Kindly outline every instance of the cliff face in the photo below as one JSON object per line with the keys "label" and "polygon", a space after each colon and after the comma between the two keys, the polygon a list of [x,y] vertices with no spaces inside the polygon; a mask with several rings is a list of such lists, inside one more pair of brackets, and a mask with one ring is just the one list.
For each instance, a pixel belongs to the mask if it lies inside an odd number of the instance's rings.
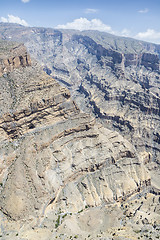
{"label": "cliff face", "polygon": [[[70,33],[50,30],[16,27],[8,36],[12,38],[17,30],[16,38],[25,41],[33,55],[43,61],[45,70],[50,74],[54,75],[61,85],[57,83],[55,79],[43,72],[38,64],[32,60],[32,64],[24,46],[16,44],[16,52],[14,52],[15,46],[9,46],[0,66],[4,69],[0,78],[0,148],[0,206],[2,219],[1,231],[5,236],[7,227],[4,220],[6,216],[17,224],[24,222],[31,228],[49,229],[50,235],[45,239],[56,239],[52,229],[58,228],[59,233],[78,233],[83,240],[85,235],[94,232],[97,239],[97,233],[110,229],[114,226],[118,229],[125,226],[131,232],[135,229],[137,220],[142,230],[144,221],[148,221],[148,226],[159,225],[159,207],[158,198],[159,191],[158,168],[154,161],[159,162],[159,65],[158,55],[153,53],[125,52],[120,52],[118,48],[106,48],[105,44],[100,44],[100,40],[96,42],[94,36],[91,40],[90,33],[86,36]],[[23,64],[10,64],[15,67],[4,68],[4,61],[15,58],[20,59],[23,55]],[[20,237],[27,239],[27,233],[19,229]],[[70,88],[73,99],[64,85]],[[3,49],[9,45],[3,41]],[[152,207],[156,205],[155,211],[152,215]],[[145,213],[146,209],[150,214],[149,218]],[[133,228],[127,223],[129,218]],[[29,239],[41,239],[37,236]],[[95,115],[100,122],[95,122]],[[106,236],[113,236],[108,231]],[[149,168],[150,174],[146,169],[145,165]],[[82,113],[78,105],[82,108]]]}
{"label": "cliff face", "polygon": [[31,64],[30,56],[27,53],[26,49],[23,44],[19,45],[19,44],[8,43],[6,47],[6,43],[2,41],[0,41],[1,54],[0,57],[0,76],[1,78],[4,73],[10,72],[17,68],[21,67],[30,66]]}
{"label": "cliff face", "polygon": [[68,30],[64,31],[40,28],[26,28],[14,25],[12,29],[7,26],[9,25],[1,24],[1,37],[8,39],[23,41],[28,48],[31,54],[43,64],[45,71],[56,79],[61,84],[69,88],[72,96],[80,108],[87,113],[89,112],[94,116],[98,117],[103,124],[113,130],[119,131],[124,137],[133,143],[139,152],[150,151],[153,161],[159,162],[159,155],[160,151],[158,134],[159,130],[159,81],[160,77],[159,66],[159,52],[160,54],[159,46],[130,39],[120,38],[108,34],[91,31],[81,32]]}
{"label": "cliff face", "polygon": [[[129,196],[146,186],[150,186],[150,178],[145,169],[141,160],[137,154],[133,146],[121,137],[118,133],[105,129],[100,125],[95,125],[95,120],[88,115],[80,113],[79,109],[76,105],[70,98],[70,94],[68,90],[61,86],[52,78],[48,76],[35,65],[24,67],[24,65],[14,65],[14,69],[6,69],[0,81],[1,95],[1,116],[0,121],[1,137],[1,172],[0,176],[1,184],[1,191],[0,204],[1,210],[12,219],[26,218],[30,215],[36,216],[40,216],[45,213],[45,209],[51,204],[54,208],[56,204],[66,211],[77,212],[85,207],[86,205],[92,207],[125,199]],[[19,46],[17,58],[21,56],[26,56],[26,49]],[[130,170],[134,167],[134,171]]]}
{"label": "cliff face", "polygon": [[72,97],[83,111],[89,112],[100,119],[103,124],[113,130],[119,131],[124,137],[133,143],[140,153],[146,151],[151,153],[153,161],[159,162],[159,154],[160,150],[158,137],[159,127],[159,81],[160,77],[159,66],[159,49],[157,45],[144,43],[136,40],[115,37],[108,34],[91,31],[86,32],[66,31],[38,28],[24,28],[19,26],[15,27],[16,35],[4,25],[1,31],[2,38],[10,38],[20,41],[24,41],[31,54],[43,64],[45,71],[53,76],[64,86],[70,89]]}

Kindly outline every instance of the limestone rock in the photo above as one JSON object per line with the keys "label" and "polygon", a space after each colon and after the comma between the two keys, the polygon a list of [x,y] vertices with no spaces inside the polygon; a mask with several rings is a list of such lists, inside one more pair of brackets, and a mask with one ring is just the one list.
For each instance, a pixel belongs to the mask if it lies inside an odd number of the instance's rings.
{"label": "limestone rock", "polygon": [[139,153],[145,151],[151,154],[152,161],[159,163],[160,151],[159,142],[160,144],[159,129],[159,101],[160,97],[159,86],[160,73],[159,71],[160,63],[159,59],[160,53],[159,45],[138,41],[133,39],[121,38],[105,33],[94,31],[85,31],[81,32],[72,30],[58,30],[42,28],[26,28],[22,26],[12,25],[12,32],[9,24],[0,23],[0,36],[6,39],[16,40],[25,43],[31,55],[43,64],[45,71],[70,90],[72,97],[80,108],[87,113],[89,112],[98,118],[103,125],[112,130],[118,131],[138,149]]}
{"label": "limestone rock", "polygon": [[[10,24],[0,24],[0,30],[6,38],[24,41],[33,56],[39,59],[47,73],[55,76],[61,85],[57,83],[55,79],[44,73],[38,63],[33,60],[19,64],[19,56],[30,59],[24,46],[13,43],[7,48],[5,61],[1,61],[0,68],[2,73],[0,79],[0,139],[0,206],[1,232],[5,239],[15,239],[18,230],[19,238],[28,239],[40,238],[55,239],[70,239],[70,232],[83,240],[91,234],[93,239],[110,239],[114,237],[126,239],[134,237],[145,237],[145,230],[150,231],[153,239],[157,237],[159,222],[159,134],[159,51],[158,46],[137,41],[117,38],[103,33],[88,32],[66,31],[38,28],[25,28],[15,24],[11,32]],[[4,62],[8,61],[15,45],[18,46],[17,53],[12,54],[11,59],[17,58],[16,63],[10,60],[12,66],[4,68]],[[71,93],[64,86],[70,87]],[[3,42],[3,47],[8,43]]]}
{"label": "limestone rock", "polygon": [[[150,185],[150,178],[134,147],[130,143],[117,133],[107,129],[102,126],[95,123],[95,119],[89,115],[81,112],[75,103],[71,100],[69,91],[65,88],[59,85],[54,79],[43,72],[36,63],[31,66],[24,67],[20,66],[12,71],[1,77],[0,88],[6,90],[1,92],[1,116],[0,120],[1,134],[1,140],[0,144],[1,152],[1,185],[0,207],[2,212],[12,219],[27,219],[31,216],[42,218],[45,213],[60,208],[70,211],[76,212],[82,209],[86,206],[93,207],[117,201],[123,201],[133,194]],[[10,99],[6,103],[5,99]]]}
{"label": "limestone rock", "polygon": [[28,55],[25,47],[23,44],[9,43],[6,44],[6,42],[0,41],[1,50],[0,57],[0,77],[7,73],[12,71],[15,69],[21,67],[19,66],[23,66],[23,67],[31,65],[31,60],[29,54]]}

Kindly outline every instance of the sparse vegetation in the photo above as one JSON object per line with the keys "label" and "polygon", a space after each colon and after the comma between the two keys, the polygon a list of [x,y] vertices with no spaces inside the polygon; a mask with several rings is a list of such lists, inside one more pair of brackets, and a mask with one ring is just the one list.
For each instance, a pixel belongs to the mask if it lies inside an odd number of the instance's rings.
{"label": "sparse vegetation", "polygon": [[77,212],[79,213],[83,212],[83,210],[82,208],[80,211]]}
{"label": "sparse vegetation", "polygon": [[58,227],[60,224],[60,215],[58,215],[58,217],[56,221],[55,228],[59,228]]}
{"label": "sparse vegetation", "polygon": [[67,215],[67,213],[63,215],[62,218],[64,219]]}
{"label": "sparse vegetation", "polygon": [[134,232],[138,234],[139,232],[140,234],[141,230],[134,230]]}

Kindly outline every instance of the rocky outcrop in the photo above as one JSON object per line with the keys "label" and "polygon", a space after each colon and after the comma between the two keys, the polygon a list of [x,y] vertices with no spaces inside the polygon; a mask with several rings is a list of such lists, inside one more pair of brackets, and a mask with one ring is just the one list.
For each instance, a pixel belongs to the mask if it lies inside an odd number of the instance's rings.
{"label": "rocky outcrop", "polygon": [[159,58],[157,54],[149,53],[145,52],[147,53],[134,54],[132,53],[128,54],[124,54],[124,63],[125,67],[132,66],[141,67],[139,66],[144,66],[145,68],[149,70],[150,68],[153,71],[159,71]]}
{"label": "rocky outcrop", "polygon": [[159,59],[158,55],[156,55],[149,53],[143,53],[141,63],[144,67],[149,68],[151,68],[154,72],[155,70],[159,71],[160,68],[158,67],[160,66]]}
{"label": "rocky outcrop", "polygon": [[[117,51],[111,49],[107,49],[105,48],[101,45],[96,43],[94,40],[87,36],[79,35],[73,35],[72,39],[73,43],[75,42],[81,45],[85,46],[85,47],[88,51],[88,53],[94,55],[92,56],[96,56],[97,59],[102,66],[108,66],[112,68],[114,68],[115,64],[120,64],[122,61],[122,54]],[[104,58],[103,60],[101,59]]]}
{"label": "rocky outcrop", "polygon": [[3,49],[3,51],[1,51],[0,58],[0,77],[4,74],[5,74],[12,71],[17,68],[21,67],[29,66],[31,65],[31,61],[30,57],[27,53],[25,46],[21,44],[22,45],[15,44],[11,43],[13,44],[8,43],[6,47],[6,45],[7,44],[2,41],[0,41],[1,49]]}

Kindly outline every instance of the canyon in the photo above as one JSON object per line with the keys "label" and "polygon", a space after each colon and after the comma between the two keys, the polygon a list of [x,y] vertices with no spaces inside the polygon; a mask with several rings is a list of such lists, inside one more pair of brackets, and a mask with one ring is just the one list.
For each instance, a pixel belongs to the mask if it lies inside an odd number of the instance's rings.
{"label": "canyon", "polygon": [[0,95],[0,150],[0,204],[1,238],[6,239],[75,239],[134,239],[136,233],[137,239],[147,239],[146,235],[152,239],[158,238],[160,222],[159,182],[160,146],[159,125],[160,87],[159,83],[160,75],[160,46],[131,39],[121,38],[105,33],[100,33],[96,31],[80,31],[37,28],[29,28],[14,24],[8,24],[0,23]]}

